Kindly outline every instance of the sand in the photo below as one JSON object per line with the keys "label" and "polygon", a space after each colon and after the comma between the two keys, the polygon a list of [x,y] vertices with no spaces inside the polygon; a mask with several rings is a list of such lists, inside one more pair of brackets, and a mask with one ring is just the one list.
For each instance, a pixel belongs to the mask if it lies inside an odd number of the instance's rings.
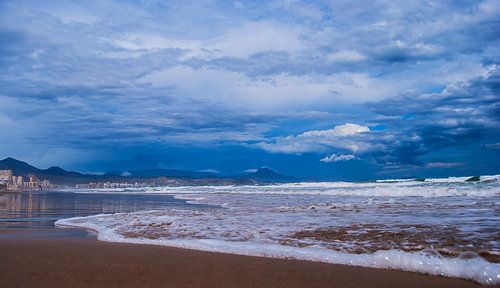
{"label": "sand", "polygon": [[38,239],[31,237],[0,237],[0,287],[128,287],[399,287],[480,287],[480,285],[470,281],[391,270],[366,268],[291,260],[274,259],[195,251],[166,247],[102,242],[89,238],[64,238],[59,237]]}

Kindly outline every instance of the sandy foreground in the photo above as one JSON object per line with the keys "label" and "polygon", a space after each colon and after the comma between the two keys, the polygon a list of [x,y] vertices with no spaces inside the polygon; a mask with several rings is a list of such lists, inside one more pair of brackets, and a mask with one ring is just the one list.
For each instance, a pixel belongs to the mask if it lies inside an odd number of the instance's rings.
{"label": "sandy foreground", "polygon": [[31,234],[18,233],[15,237],[0,237],[0,286],[5,288],[10,287],[399,287],[480,287],[480,285],[470,281],[382,269],[375,269],[301,261],[242,256],[180,249],[167,247],[103,242],[87,237],[57,237],[33,238]]}

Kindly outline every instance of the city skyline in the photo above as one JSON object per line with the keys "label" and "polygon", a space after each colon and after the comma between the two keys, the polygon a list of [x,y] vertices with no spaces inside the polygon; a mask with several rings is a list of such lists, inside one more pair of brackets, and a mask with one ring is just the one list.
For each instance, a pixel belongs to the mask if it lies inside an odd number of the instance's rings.
{"label": "city skyline", "polygon": [[85,173],[100,173],[115,170],[178,169],[229,174],[268,166],[282,174],[314,180],[355,180],[418,176],[433,177],[497,174],[500,157],[500,126],[499,34],[500,5],[494,1],[424,2],[365,1],[361,4],[348,1],[203,1],[195,3],[180,1],[107,1],[103,2],[81,1],[1,1],[0,9],[0,158],[13,157],[45,169],[54,165]]}

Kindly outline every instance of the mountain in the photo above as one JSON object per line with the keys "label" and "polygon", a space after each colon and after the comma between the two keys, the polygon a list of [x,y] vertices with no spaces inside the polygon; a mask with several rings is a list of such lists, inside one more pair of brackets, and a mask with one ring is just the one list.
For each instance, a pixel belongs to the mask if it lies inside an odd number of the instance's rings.
{"label": "mountain", "polygon": [[0,161],[0,170],[12,170],[14,174],[15,175],[19,175],[26,176],[29,174],[34,174],[43,171],[25,162],[9,157],[4,159]]}
{"label": "mountain", "polygon": [[215,173],[183,170],[171,169],[153,169],[130,171],[115,171],[109,172],[105,175],[123,176],[135,178],[171,177],[174,178],[187,178],[196,179],[213,178],[241,180],[245,179],[248,180],[252,180],[255,182],[288,182],[298,180],[293,177],[283,175],[267,167],[261,167],[254,172],[250,172],[238,174],[227,175],[223,176]]}
{"label": "mountain", "polygon": [[283,175],[275,171],[268,167],[262,167],[253,172],[249,172],[228,176],[229,178],[238,179],[251,179],[257,182],[273,183],[274,182],[293,182],[299,180],[294,177]]}
{"label": "mountain", "polygon": [[7,169],[12,170],[14,175],[19,176],[27,177],[33,175],[40,179],[47,180],[56,183],[75,183],[90,179],[95,179],[94,175],[90,175],[82,174],[77,172],[67,171],[59,167],[54,166],[47,169],[40,169],[33,166],[25,162],[10,157],[0,161],[0,170]]}
{"label": "mountain", "polygon": [[261,167],[255,172],[251,176],[251,178],[262,181],[277,182],[288,182],[296,180],[298,180],[293,177],[283,175],[267,167]]}
{"label": "mountain", "polygon": [[98,182],[140,182],[155,183],[161,185],[245,185],[261,183],[285,182],[298,181],[295,178],[283,175],[267,167],[263,167],[253,172],[223,176],[214,173],[184,170],[168,169],[153,169],[130,171],[113,171],[103,175],[85,174],[71,171],[67,171],[62,168],[54,166],[47,169],[40,169],[22,161],[10,157],[0,161],[0,170],[6,169],[12,170],[14,175],[27,177],[33,175],[42,180],[48,180],[55,184],[64,185],[72,185],[80,183]]}
{"label": "mountain", "polygon": [[163,177],[189,178],[216,178],[219,176],[214,173],[194,171],[187,170],[169,169],[144,169],[146,170],[124,171],[112,171],[105,174],[108,175],[121,176],[142,178]]}

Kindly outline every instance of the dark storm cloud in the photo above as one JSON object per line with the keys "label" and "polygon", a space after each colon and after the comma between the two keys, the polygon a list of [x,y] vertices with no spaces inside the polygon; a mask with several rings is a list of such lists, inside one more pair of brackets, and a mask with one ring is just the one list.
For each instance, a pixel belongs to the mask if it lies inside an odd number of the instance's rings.
{"label": "dark storm cloud", "polygon": [[[472,145],[476,146],[487,143],[496,142],[500,139],[500,123],[498,115],[498,107],[500,103],[500,94],[498,88],[500,83],[498,67],[494,66],[485,76],[476,78],[466,83],[462,82],[451,85],[441,92],[428,94],[400,96],[369,105],[376,114],[393,117],[390,121],[384,118],[383,123],[389,123],[393,131],[402,142],[393,146],[389,154],[404,163],[418,164],[417,157],[406,159],[404,155],[421,155],[429,151],[448,147]],[[404,153],[400,153],[403,148]]]}

